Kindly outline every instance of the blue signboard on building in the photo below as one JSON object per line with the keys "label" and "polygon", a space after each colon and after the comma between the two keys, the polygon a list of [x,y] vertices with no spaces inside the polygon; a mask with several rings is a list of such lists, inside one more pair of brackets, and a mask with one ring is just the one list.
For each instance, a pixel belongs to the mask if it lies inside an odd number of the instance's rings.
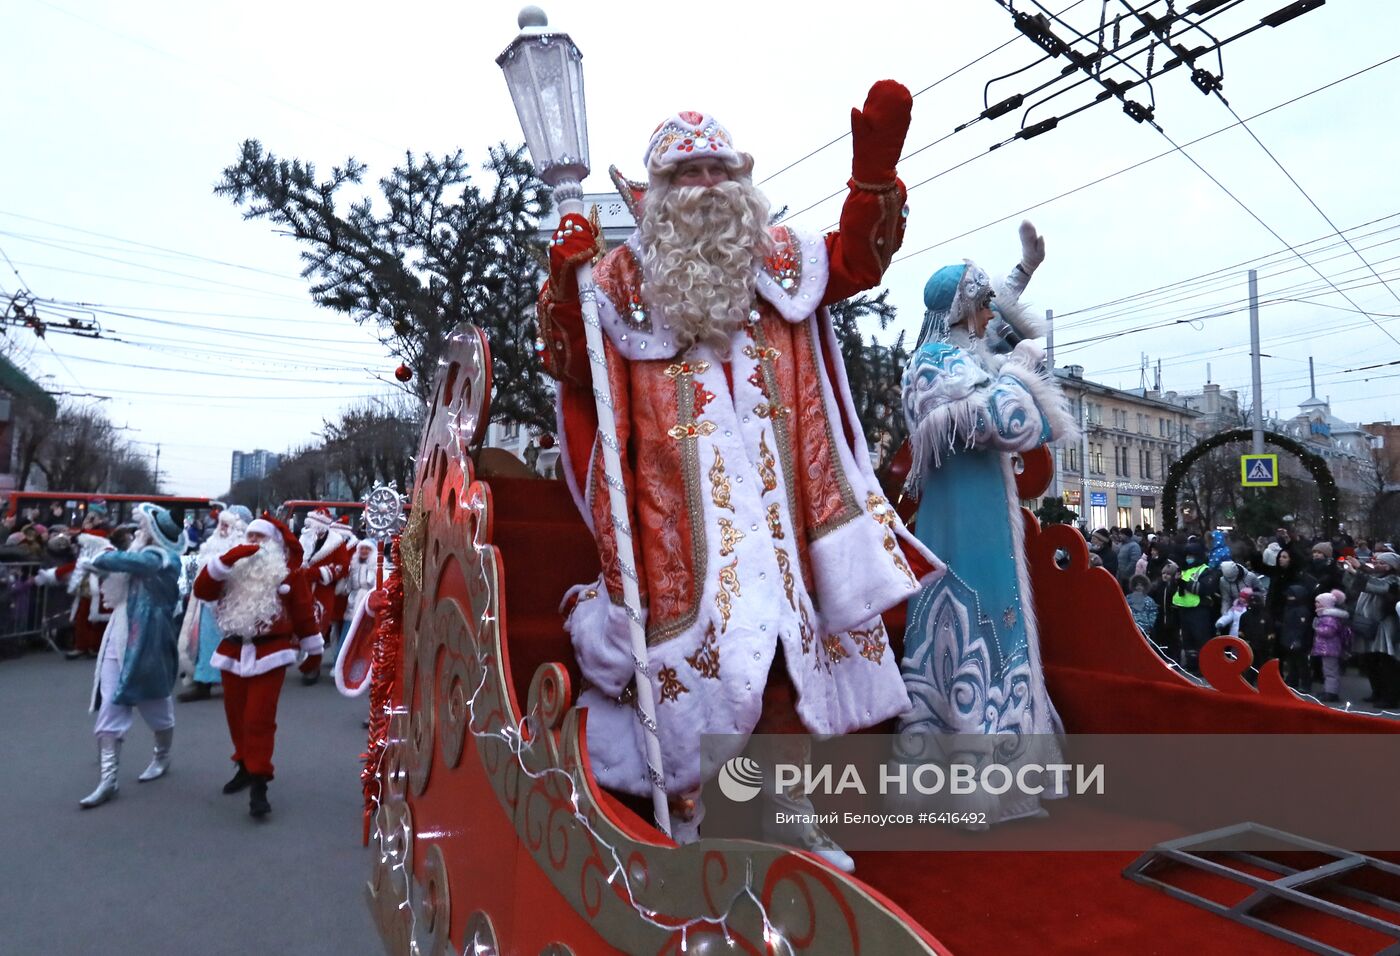
{"label": "blue signboard on building", "polygon": [[1107,492],[1090,492],[1090,502],[1091,506],[1107,506],[1108,502],[1108,496]]}

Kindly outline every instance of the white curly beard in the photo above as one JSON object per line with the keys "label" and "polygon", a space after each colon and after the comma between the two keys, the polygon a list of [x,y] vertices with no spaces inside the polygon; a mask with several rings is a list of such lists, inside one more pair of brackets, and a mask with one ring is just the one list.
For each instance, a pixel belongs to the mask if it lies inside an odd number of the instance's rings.
{"label": "white curly beard", "polygon": [[643,297],[675,330],[679,355],[698,342],[712,346],[721,356],[727,356],[730,336],[746,321],[755,294],[756,270],[773,245],[767,230],[768,202],[750,182],[740,180],[721,183],[712,187],[682,187],[656,191],[645,199],[639,237],[642,249]]}
{"label": "white curly beard", "polygon": [[280,542],[266,541],[261,544],[257,553],[235,563],[224,583],[223,594],[214,611],[222,634],[248,637],[263,635],[269,631],[282,613],[282,601],[277,589],[287,576],[286,554]]}

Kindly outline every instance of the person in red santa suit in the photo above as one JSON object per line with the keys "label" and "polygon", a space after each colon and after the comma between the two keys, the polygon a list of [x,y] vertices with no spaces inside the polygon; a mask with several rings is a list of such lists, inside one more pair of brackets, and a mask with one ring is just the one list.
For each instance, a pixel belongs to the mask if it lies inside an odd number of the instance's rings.
{"label": "person in red santa suit", "polygon": [[[785,731],[839,734],[873,725],[904,712],[910,703],[879,615],[905,602],[944,570],[937,558],[905,530],[874,476],[826,306],[877,285],[903,239],[905,190],[895,173],[913,105],[907,88],[881,80],[852,114],[853,166],[838,231],[822,236],[769,225],[769,203],[752,183],[753,158],[737,150],[727,129],[706,112],[679,112],[658,125],[644,154],[649,177],[633,236],[602,259],[594,274],[624,471],[667,791],[672,796],[674,837],[681,843],[696,839],[702,816],[700,735]],[[597,254],[597,234],[583,216],[565,215],[550,245],[550,277],[539,298],[539,334],[545,367],[558,380],[563,472],[599,547],[603,573],[596,583],[579,586],[566,624],[586,683],[579,702],[589,708],[588,744],[593,771],[604,785],[641,796],[650,792],[640,727],[630,699],[634,668],[601,447],[588,355],[575,267]],[[768,831],[769,838],[810,849],[844,870],[854,864],[817,826],[806,823]],[[808,795],[795,789],[769,798],[797,819],[811,819]]]}
{"label": "person in red santa suit", "polygon": [[[350,563],[352,538],[347,525],[338,525],[327,510],[319,509],[307,515],[300,542],[316,606],[318,626],[324,640],[329,640],[334,625],[339,619],[336,614],[337,585],[345,577]],[[318,651],[313,662],[304,662],[302,669],[302,684],[309,687],[319,680],[323,654]]]}
{"label": "person in red santa suit", "polygon": [[91,565],[91,560],[111,547],[103,513],[95,508],[84,518],[81,531],[77,537],[79,553],[76,561],[40,572],[41,583],[48,584],[66,582],[68,593],[74,597],[69,613],[74,630],[74,644],[64,655],[69,661],[81,657],[96,657],[106,625],[111,618],[113,609],[103,600],[98,575]]}
{"label": "person in red santa suit", "polygon": [[244,542],[209,562],[195,579],[195,596],[213,604],[223,638],[213,654],[212,664],[223,673],[223,700],[237,771],[222,789],[228,795],[250,787],[250,814],[258,819],[270,812],[266,786],[272,780],[277,706],[287,666],[295,662],[300,652],[318,663],[324,644],[316,618],[314,602],[299,543],[287,527],[267,513],[248,524]]}

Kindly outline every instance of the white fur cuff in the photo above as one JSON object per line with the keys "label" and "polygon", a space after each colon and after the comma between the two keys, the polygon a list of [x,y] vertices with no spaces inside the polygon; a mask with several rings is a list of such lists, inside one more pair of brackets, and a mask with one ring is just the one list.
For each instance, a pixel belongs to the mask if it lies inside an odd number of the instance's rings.
{"label": "white fur cuff", "polygon": [[231,573],[232,567],[224,563],[220,557],[212,560],[206,565],[206,569],[213,580],[220,582],[225,581]]}

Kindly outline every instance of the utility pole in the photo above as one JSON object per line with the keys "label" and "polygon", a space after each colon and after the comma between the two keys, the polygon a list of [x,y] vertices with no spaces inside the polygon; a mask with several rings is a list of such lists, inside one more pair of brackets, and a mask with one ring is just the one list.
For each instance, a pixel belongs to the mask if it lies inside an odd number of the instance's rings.
{"label": "utility pole", "polygon": [[[1054,349],[1053,310],[1046,309],[1046,363],[1047,371],[1053,382],[1055,370]],[[1062,456],[1061,449],[1051,445],[1053,464],[1049,493],[1050,497],[1060,500],[1059,485],[1059,474]]]}
{"label": "utility pole", "polygon": [[154,486],[153,493],[160,494],[160,461],[161,447],[160,443],[156,443],[155,466]]}
{"label": "utility pole", "polygon": [[1264,438],[1262,408],[1262,392],[1260,358],[1260,341],[1257,282],[1257,271],[1250,269],[1248,275],[1250,331],[1251,335],[1252,394],[1252,413],[1253,421],[1252,452],[1257,455],[1264,453]]}
{"label": "utility pole", "polygon": [[1080,409],[1080,431],[1081,459],[1080,463],[1081,487],[1080,515],[1085,524],[1086,529],[1092,530],[1090,502],[1089,479],[1089,456],[1087,404],[1088,388],[1081,378]]}

